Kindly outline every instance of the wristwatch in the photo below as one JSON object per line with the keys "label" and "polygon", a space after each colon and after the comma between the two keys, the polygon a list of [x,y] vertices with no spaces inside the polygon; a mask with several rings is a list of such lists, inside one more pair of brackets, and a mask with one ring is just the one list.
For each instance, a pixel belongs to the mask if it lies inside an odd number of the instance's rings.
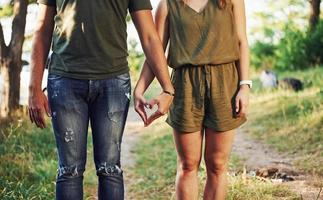
{"label": "wristwatch", "polygon": [[239,82],[239,86],[244,85],[248,85],[251,90],[252,86],[252,80],[242,80]]}

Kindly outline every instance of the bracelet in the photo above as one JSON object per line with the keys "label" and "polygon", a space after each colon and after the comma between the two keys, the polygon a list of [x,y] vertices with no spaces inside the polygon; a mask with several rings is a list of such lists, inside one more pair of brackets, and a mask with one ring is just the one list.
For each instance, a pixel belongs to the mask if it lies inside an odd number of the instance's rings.
{"label": "bracelet", "polygon": [[163,90],[163,93],[165,93],[174,97],[175,95],[175,94],[165,90]]}

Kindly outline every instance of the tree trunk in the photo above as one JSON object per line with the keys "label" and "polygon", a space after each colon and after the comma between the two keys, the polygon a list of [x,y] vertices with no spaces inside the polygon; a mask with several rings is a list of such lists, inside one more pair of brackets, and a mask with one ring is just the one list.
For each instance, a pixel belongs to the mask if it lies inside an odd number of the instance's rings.
{"label": "tree trunk", "polygon": [[310,2],[311,6],[310,4],[311,9],[310,20],[309,19],[310,29],[313,30],[314,30],[316,26],[319,21],[320,15],[320,6],[321,0],[310,0]]}
{"label": "tree trunk", "polygon": [[0,25],[0,62],[1,74],[3,78],[3,85],[1,102],[0,109],[0,117],[5,118],[9,117],[11,113],[13,113],[19,108],[20,92],[20,74],[22,66],[21,55],[22,57],[22,49],[23,45],[26,22],[28,0],[14,0],[14,16],[12,24],[12,29],[11,38],[10,42],[8,46],[5,44],[3,32],[1,24]]}
{"label": "tree trunk", "polygon": [[2,98],[0,108],[0,115],[3,119],[4,118],[8,117],[10,114],[19,109],[20,91],[20,77],[21,67],[21,61],[19,60],[13,60],[9,58],[8,58],[3,62],[5,63],[1,68],[1,74],[3,79]]}

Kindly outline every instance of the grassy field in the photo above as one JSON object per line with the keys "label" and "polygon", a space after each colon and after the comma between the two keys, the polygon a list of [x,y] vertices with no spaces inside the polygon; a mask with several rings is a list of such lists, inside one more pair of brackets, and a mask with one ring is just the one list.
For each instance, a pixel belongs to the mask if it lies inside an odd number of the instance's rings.
{"label": "grassy field", "polygon": [[256,138],[281,151],[291,153],[298,157],[296,165],[301,169],[319,175],[323,175],[323,98],[323,67],[319,68],[312,69],[305,71],[289,72],[285,72],[281,74],[280,78],[287,77],[294,77],[302,80],[305,84],[304,90],[298,92],[288,91],[280,89],[269,91],[262,91],[258,89],[252,94],[249,117],[249,123],[244,129]]}
{"label": "grassy field", "polygon": [[[2,125],[0,130],[0,199],[10,200],[41,199],[54,199],[55,184],[55,180],[57,168],[56,153],[56,146],[50,126],[43,130],[37,129],[28,122],[28,119],[22,118],[19,122],[11,123],[8,125]],[[96,177],[92,156],[92,152],[91,139],[89,139],[88,158],[88,163],[85,175],[85,193],[86,199],[91,199],[95,193]]]}
{"label": "grassy field", "polygon": [[[174,183],[176,171],[176,155],[172,139],[171,130],[161,119],[152,126],[146,129],[143,137],[135,152],[137,156],[137,163],[132,172],[133,179],[136,180],[130,187],[130,199],[137,197],[142,197],[139,199],[150,199],[159,200],[174,199]],[[261,181],[255,178],[247,178],[241,173],[234,175],[236,171],[243,171],[243,166],[239,159],[233,154],[230,160],[230,171],[229,180],[230,184],[229,189],[229,200],[248,200],[246,199],[259,200],[292,199],[300,199],[287,188],[287,187],[266,182]],[[202,186],[205,181],[205,166],[202,162],[199,175],[200,183],[200,195],[202,195]]]}

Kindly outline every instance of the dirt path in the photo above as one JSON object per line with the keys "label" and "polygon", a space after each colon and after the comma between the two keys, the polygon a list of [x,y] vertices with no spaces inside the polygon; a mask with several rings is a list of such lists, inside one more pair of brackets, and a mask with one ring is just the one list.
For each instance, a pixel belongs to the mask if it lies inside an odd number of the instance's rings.
{"label": "dirt path", "polygon": [[[241,130],[239,130],[236,135],[232,151],[235,154],[240,158],[244,160],[244,163],[248,172],[254,172],[258,169],[263,168],[276,168],[282,173],[292,177],[296,180],[293,181],[280,183],[277,184],[284,184],[288,185],[293,189],[295,193],[299,194],[302,199],[307,200],[316,200],[321,189],[310,185],[314,178],[310,175],[303,173],[299,171],[293,166],[293,162],[296,158],[294,156],[280,153],[259,142],[252,139],[245,133]],[[323,199],[323,195],[322,192],[318,199]]]}
{"label": "dirt path", "polygon": [[129,173],[127,173],[134,165],[135,163],[134,154],[133,150],[138,143],[141,137],[140,133],[143,129],[144,128],[143,123],[137,113],[135,112],[133,107],[130,107],[128,114],[127,122],[126,125],[123,138],[122,146],[121,159],[122,167],[125,172],[124,176],[125,180],[125,199],[130,199],[126,197],[128,196],[128,190],[127,186],[131,185],[131,178],[132,178]]}

